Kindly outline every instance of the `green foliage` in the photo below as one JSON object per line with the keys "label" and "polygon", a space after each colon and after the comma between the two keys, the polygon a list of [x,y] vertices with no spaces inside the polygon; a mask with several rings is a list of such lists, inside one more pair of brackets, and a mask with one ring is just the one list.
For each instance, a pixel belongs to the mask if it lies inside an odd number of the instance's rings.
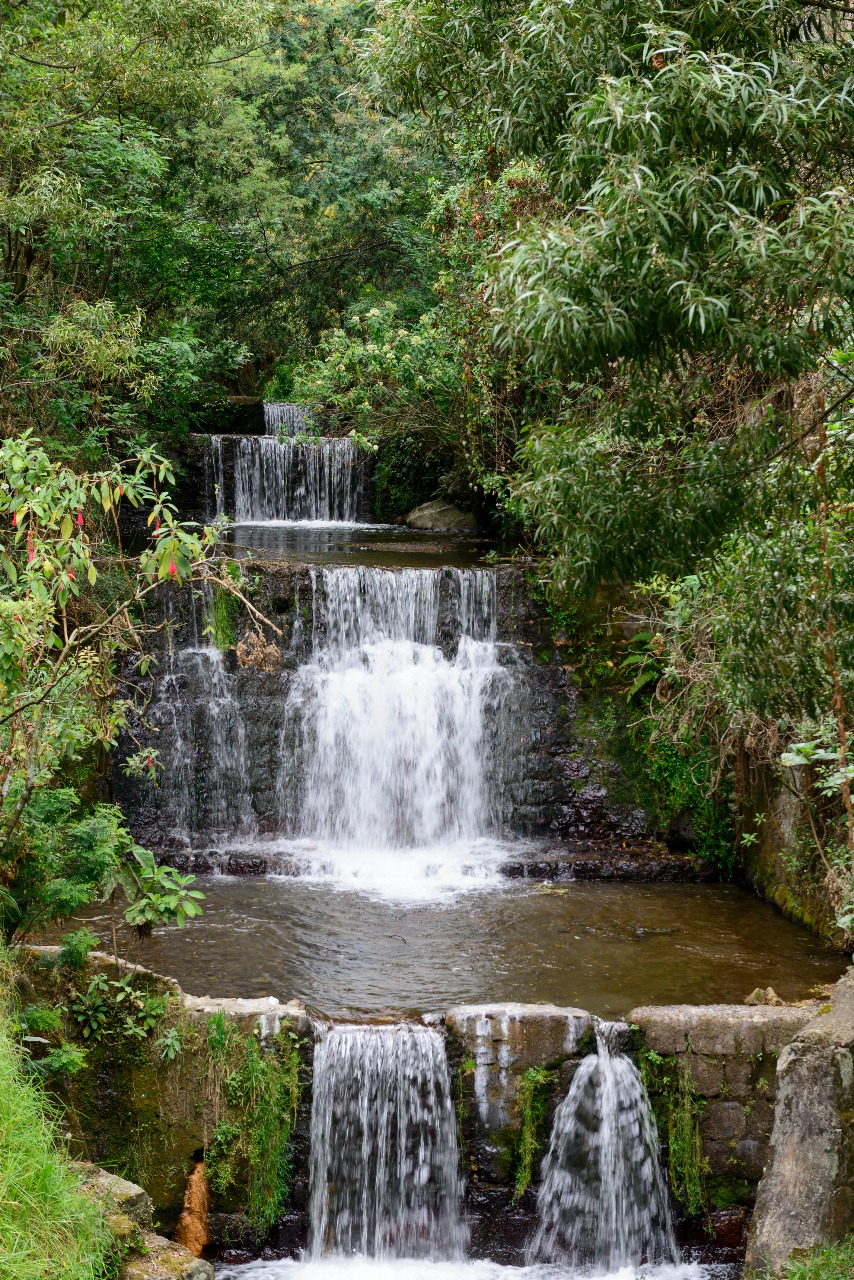
{"label": "green foliage", "polygon": [[660,1133],[667,1147],[669,1178],[673,1193],[686,1216],[696,1216],[707,1209],[707,1164],[703,1154],[698,1119],[705,1103],[695,1097],[688,1061],[675,1057],[664,1057],[651,1050],[642,1050],[640,1066],[644,1085],[651,1097]]}
{"label": "green foliage", "polygon": [[93,975],[84,993],[73,989],[71,993],[70,1013],[77,1024],[83,1039],[94,1041],[124,1039],[130,1042],[144,1042],[161,1021],[166,1011],[166,999],[137,984],[131,974],[116,980],[110,980],[102,973]]}
{"label": "green foliage", "polygon": [[535,1157],[541,1146],[541,1132],[550,1090],[557,1077],[557,1072],[538,1066],[529,1068],[520,1077],[517,1097],[521,1118],[521,1127],[516,1156],[515,1187],[514,1198],[518,1200],[523,1196],[531,1182]]}
{"label": "green foliage", "polygon": [[725,876],[730,874],[734,865],[735,843],[732,815],[715,777],[717,760],[708,743],[670,740],[662,736],[654,738],[650,721],[644,719],[629,731],[641,758],[645,778],[650,787],[657,818],[665,827],[670,818],[688,812],[694,829],[693,851],[695,856],[713,863]]}
{"label": "green foliage", "polygon": [[[80,1192],[80,1177],[63,1155],[54,1121],[38,1082],[22,1073],[22,1062],[5,1003],[0,1012],[0,1132],[4,1133],[0,1149],[0,1274],[20,1280],[101,1280],[110,1272],[113,1242],[98,1205]],[[6,958],[0,954],[0,991],[9,989],[11,978]]]}
{"label": "green foliage", "polygon": [[787,1263],[782,1272],[783,1280],[848,1280],[854,1272],[854,1236],[850,1235],[843,1240],[835,1244],[814,1249],[806,1258],[798,1258]]}
{"label": "green foliage", "polygon": [[57,966],[61,969],[77,972],[83,968],[90,952],[100,945],[100,939],[86,927],[63,935],[59,954],[57,958]]}
{"label": "green foliage", "polygon": [[216,647],[223,651],[233,648],[236,642],[237,622],[240,612],[240,600],[233,594],[215,584],[212,594],[212,602],[210,610],[210,620],[206,629]]}
{"label": "green foliage", "polygon": [[266,1233],[286,1206],[291,1176],[290,1145],[301,1096],[299,1040],[295,1032],[284,1026],[269,1049],[261,1045],[256,1035],[243,1037],[221,1012],[208,1020],[208,1049],[214,1065],[217,1097],[226,1114],[220,1117],[205,1153],[207,1177],[213,1190],[221,1195],[229,1190],[244,1162],[248,1169],[247,1220],[260,1233]]}

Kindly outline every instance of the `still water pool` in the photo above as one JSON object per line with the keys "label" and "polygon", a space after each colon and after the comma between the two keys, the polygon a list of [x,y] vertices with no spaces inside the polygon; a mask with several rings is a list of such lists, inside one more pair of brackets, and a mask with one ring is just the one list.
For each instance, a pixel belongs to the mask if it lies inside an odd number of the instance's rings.
{"label": "still water pool", "polygon": [[[837,981],[848,959],[827,949],[807,931],[733,885],[564,882],[553,884],[487,883],[453,899],[402,902],[376,897],[345,886],[292,877],[244,879],[200,876],[197,886],[206,894],[203,918],[183,929],[161,929],[143,947],[141,963],[175,977],[186,991],[196,995],[299,998],[317,1015],[354,1021],[419,1014],[461,1003],[545,1002],[582,1007],[607,1018],[621,1017],[639,1004],[739,1002],[756,987],[772,986],[785,1001],[804,998],[818,985]],[[107,941],[110,927],[102,908],[89,908],[86,921]]]}

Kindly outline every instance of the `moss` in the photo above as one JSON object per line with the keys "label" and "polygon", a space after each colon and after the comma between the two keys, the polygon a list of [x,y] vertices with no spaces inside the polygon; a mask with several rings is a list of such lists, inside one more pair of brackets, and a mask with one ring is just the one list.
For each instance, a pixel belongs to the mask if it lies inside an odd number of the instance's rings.
{"label": "moss", "polygon": [[219,1014],[208,1023],[208,1050],[213,1062],[212,1079],[217,1113],[222,1113],[205,1154],[208,1179],[212,1189],[222,1195],[234,1186],[245,1167],[247,1188],[246,1217],[253,1229],[264,1235],[287,1204],[291,1178],[290,1143],[301,1096],[299,1042],[295,1032],[286,1025],[275,1038],[275,1052],[263,1052],[256,1036],[243,1036]]}
{"label": "moss", "polygon": [[641,1074],[652,1104],[660,1134],[667,1147],[669,1181],[675,1198],[687,1216],[694,1216],[704,1211],[708,1205],[707,1185],[708,1166],[703,1154],[698,1120],[705,1103],[696,1097],[688,1062],[675,1056],[663,1056],[645,1048],[640,1055]]}
{"label": "moss", "polygon": [[542,1128],[551,1087],[557,1078],[557,1072],[541,1066],[527,1068],[520,1078],[518,1089],[518,1102],[521,1119],[521,1127],[516,1148],[515,1190],[514,1199],[518,1200],[523,1196],[532,1180],[534,1160],[541,1146]]}
{"label": "moss", "polygon": [[237,621],[241,608],[241,603],[237,597],[217,584],[213,588],[209,625],[210,633],[214,645],[223,652],[235,646],[237,635]]}

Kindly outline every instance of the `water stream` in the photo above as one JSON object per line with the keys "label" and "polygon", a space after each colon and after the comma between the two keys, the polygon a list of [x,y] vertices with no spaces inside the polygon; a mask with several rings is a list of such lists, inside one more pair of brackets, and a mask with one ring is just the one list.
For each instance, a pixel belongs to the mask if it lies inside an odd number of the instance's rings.
{"label": "water stream", "polygon": [[316,1259],[331,1254],[394,1258],[462,1259],[467,1237],[462,1216],[462,1189],[456,1121],[443,1039],[436,1031],[422,1026],[401,1024],[393,1026],[338,1026],[325,1029],[315,1045],[311,1134],[310,1256]]}
{"label": "water stream", "polygon": [[630,1058],[621,1052],[620,1044],[628,1029],[624,1024],[595,1021],[597,1051],[580,1062],[568,1093],[556,1111],[538,1199],[539,1227],[528,1248],[528,1261],[563,1263],[599,1276],[642,1264],[676,1263],[678,1256],[666,1188],[659,1162],[656,1126],[639,1072]]}
{"label": "water stream", "polygon": [[187,627],[190,641],[169,650],[149,714],[159,731],[158,750],[170,763],[152,796],[165,844],[204,847],[214,841],[245,850],[261,838],[281,854],[282,870],[355,882],[374,891],[394,892],[396,882],[464,880],[483,859],[474,849],[485,837],[499,833],[508,819],[507,786],[519,767],[516,749],[525,694],[512,646],[498,644],[495,576],[489,570],[385,570],[359,566],[310,570],[310,597],[297,619],[289,662],[265,675],[227,670],[221,654],[211,646],[196,603]]}
{"label": "water stream", "polygon": [[282,443],[274,436],[236,438],[233,443],[234,457],[234,518],[237,523],[278,522],[337,522],[354,523],[358,521],[362,495],[362,472],[356,447],[350,439],[330,439],[317,444]]}

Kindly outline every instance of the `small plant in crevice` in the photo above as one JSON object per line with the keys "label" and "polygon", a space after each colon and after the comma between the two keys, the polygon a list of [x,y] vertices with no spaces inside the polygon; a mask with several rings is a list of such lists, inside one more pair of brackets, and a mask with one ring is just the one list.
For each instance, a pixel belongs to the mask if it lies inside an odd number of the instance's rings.
{"label": "small plant in crevice", "polygon": [[475,1073],[476,1063],[473,1058],[467,1057],[459,1065],[457,1072],[457,1085],[458,1089],[457,1112],[458,1141],[461,1161],[463,1160],[465,1148],[463,1125],[465,1112],[464,1091],[464,1079],[471,1077]]}
{"label": "small plant in crevice", "polygon": [[300,1042],[296,1032],[286,1026],[279,1031],[271,1048],[264,1048],[256,1035],[243,1036],[220,1012],[208,1020],[209,1090],[217,1120],[205,1153],[207,1177],[213,1192],[222,1195],[234,1185],[242,1168],[248,1169],[248,1195],[245,1216],[255,1231],[265,1235],[285,1207],[290,1189],[291,1166],[290,1146],[301,1095],[300,1066]]}
{"label": "small plant in crevice", "polygon": [[536,1066],[527,1069],[521,1076],[518,1091],[518,1103],[521,1116],[521,1126],[516,1155],[515,1188],[514,1199],[519,1201],[531,1183],[535,1158],[541,1146],[541,1131],[551,1086],[557,1078],[557,1072],[541,1066]]}
{"label": "small plant in crevice", "polygon": [[708,1164],[703,1154],[698,1121],[706,1103],[696,1097],[688,1061],[674,1056],[664,1056],[645,1048],[641,1053],[640,1065],[643,1082],[651,1101],[660,1134],[667,1148],[669,1182],[674,1196],[686,1215],[695,1216],[706,1211],[708,1204],[707,1186]]}

